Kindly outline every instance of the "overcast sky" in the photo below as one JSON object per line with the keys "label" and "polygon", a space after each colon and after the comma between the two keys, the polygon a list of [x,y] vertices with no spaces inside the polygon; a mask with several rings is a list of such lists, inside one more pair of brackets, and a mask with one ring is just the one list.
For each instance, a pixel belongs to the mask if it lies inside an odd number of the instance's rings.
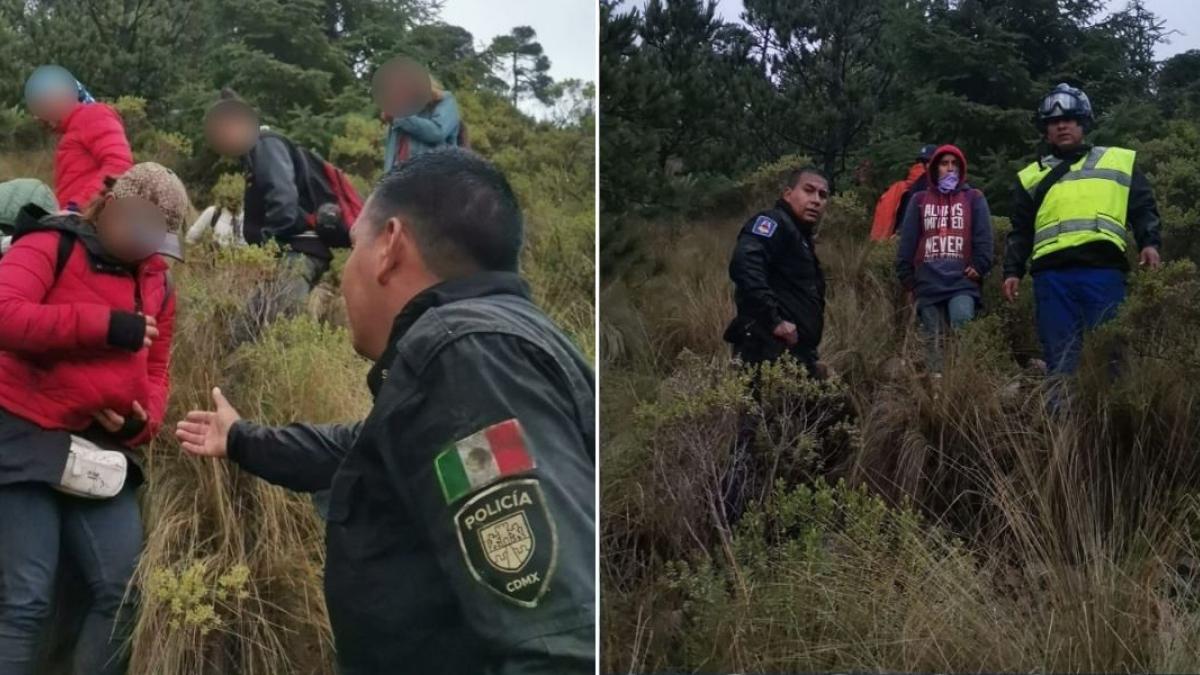
{"label": "overcast sky", "polygon": [[[1167,22],[1167,29],[1179,31],[1170,37],[1170,44],[1160,44],[1156,50],[1156,59],[1163,60],[1175,54],[1192,49],[1200,49],[1200,0],[1145,0],[1145,7]],[[718,0],[720,15],[727,20],[738,20],[743,8],[742,0]],[[1109,10],[1119,10],[1126,5],[1126,0],[1109,0]],[[636,2],[638,6],[645,2]]]}
{"label": "overcast sky", "polygon": [[557,80],[568,79],[595,80],[597,45],[597,20],[598,4],[593,0],[445,0],[441,14],[442,20],[448,24],[461,26],[472,33],[478,46],[487,46],[495,36],[508,33],[514,26],[527,25],[533,27],[551,62],[551,76]]}

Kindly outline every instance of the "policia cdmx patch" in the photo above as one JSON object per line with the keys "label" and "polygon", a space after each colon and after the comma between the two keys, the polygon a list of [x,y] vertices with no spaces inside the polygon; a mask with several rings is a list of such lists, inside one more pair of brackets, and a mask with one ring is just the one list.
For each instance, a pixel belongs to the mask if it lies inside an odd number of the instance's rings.
{"label": "policia cdmx patch", "polygon": [[518,477],[534,469],[535,463],[525,447],[523,430],[518,420],[511,419],[490,426],[458,441],[441,452],[435,460],[435,468],[447,505],[453,504],[472,492],[478,491],[460,507],[454,517],[454,524],[467,567],[475,579],[502,597],[523,607],[534,608],[547,589],[557,561],[557,534],[537,478]]}
{"label": "policia cdmx patch", "polygon": [[535,607],[548,586],[556,565],[557,544],[555,526],[546,510],[544,497],[537,479],[514,479],[496,485],[474,496],[456,513],[455,522],[460,544],[470,570],[474,578],[507,599],[524,607]]}

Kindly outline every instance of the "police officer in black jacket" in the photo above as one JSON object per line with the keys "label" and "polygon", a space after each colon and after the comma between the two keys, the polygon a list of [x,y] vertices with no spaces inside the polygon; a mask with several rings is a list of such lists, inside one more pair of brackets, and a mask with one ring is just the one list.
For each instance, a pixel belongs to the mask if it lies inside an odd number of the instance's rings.
{"label": "police officer in black jacket", "polygon": [[[729,270],[735,289],[736,316],[725,331],[725,340],[733,344],[733,355],[750,368],[790,353],[815,378],[825,378],[827,369],[818,361],[818,346],[822,337],[825,300],[825,280],[815,249],[813,231],[823,214],[829,195],[828,181],[818,169],[807,167],[791,171],[782,196],[773,207],[752,216],[740,229]],[[752,448],[758,421],[750,415],[744,415],[741,420],[729,470],[724,477],[722,492],[725,519],[731,524],[741,517],[749,493],[759,474]],[[752,396],[758,396],[758,377],[756,371],[751,381]]]}
{"label": "police officer in black jacket", "polygon": [[816,378],[825,370],[818,362],[818,346],[822,336],[825,301],[825,281],[815,249],[813,231],[824,212],[829,195],[828,181],[818,169],[807,167],[791,172],[782,196],[771,209],[757,213],[748,220],[739,232],[729,270],[735,289],[736,316],[726,331],[725,340],[733,344],[734,355],[749,365],[774,360],[790,351]]}
{"label": "police officer in black jacket", "polygon": [[509,184],[494,167],[466,150],[446,149],[416,157],[385,178],[371,196],[352,232],[354,248],[343,273],[343,288],[355,349],[375,362],[367,381],[376,402],[366,420],[350,425],[294,425],[272,429],[243,420],[215,389],[216,412],[193,411],[176,429],[185,451],[202,456],[227,457],[248,471],[292,490],[311,491],[332,487],[327,529],[326,596],[342,675],[409,673],[591,673],[594,668],[594,383],[591,367],[567,338],[530,300],[528,287],[517,273],[523,222]]}

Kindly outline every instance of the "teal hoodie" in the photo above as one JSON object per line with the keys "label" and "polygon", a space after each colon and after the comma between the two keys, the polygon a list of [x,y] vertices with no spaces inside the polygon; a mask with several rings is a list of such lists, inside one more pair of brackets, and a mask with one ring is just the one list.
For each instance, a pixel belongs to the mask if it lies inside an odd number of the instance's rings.
{"label": "teal hoodie", "polygon": [[410,158],[444,146],[457,146],[460,120],[457,102],[452,94],[445,92],[441,100],[418,113],[394,120],[389,128],[385,144],[384,173],[389,173],[395,166],[402,137],[408,137]]}

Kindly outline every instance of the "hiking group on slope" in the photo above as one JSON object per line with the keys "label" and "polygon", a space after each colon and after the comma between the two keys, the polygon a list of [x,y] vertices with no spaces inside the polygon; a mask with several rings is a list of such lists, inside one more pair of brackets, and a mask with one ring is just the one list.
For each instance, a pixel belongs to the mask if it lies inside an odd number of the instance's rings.
{"label": "hiking group on slope", "polygon": [[[386,125],[384,178],[364,205],[343,172],[262,123],[255,107],[226,89],[204,115],[204,136],[218,154],[241,162],[245,184],[239,235],[250,245],[277,245],[282,283],[254,290],[235,336],[252,341],[280,313],[297,313],[328,268],[333,249],[352,247],[342,284],[355,350],[376,363],[369,386],[377,405],[366,422],[332,428],[297,425],[277,429],[227,419],[232,406],[215,390],[216,412],[192,411],[175,429],[182,449],[201,457],[228,457],[253,473],[297,491],[328,490],[330,553],[326,578],[340,673],[397,672],[414,666],[428,672],[592,672],[592,511],[594,386],[590,368],[559,329],[533,304],[518,272],[524,222],[508,182],[492,164],[463,149],[467,136],[454,99],[417,62],[401,57],[380,66],[371,85]],[[183,263],[181,234],[193,207],[176,173],[154,162],[135,163],[119,114],[60,66],[41,66],[26,81],[28,111],[58,135],[52,188],[28,177],[0,184],[0,563],[0,675],[38,673],[39,643],[52,614],[56,577],[68,560],[86,584],[85,618],[74,636],[72,673],[88,675],[126,673],[139,596],[132,580],[145,540],[137,493],[147,479],[143,453],[167,420],[172,340],[179,308],[167,258]],[[509,553],[457,544],[465,525],[451,511],[519,491],[524,499],[503,508],[540,542],[512,575],[490,558]],[[486,455],[496,471],[479,473],[479,457]],[[512,524],[483,527],[513,537]],[[454,404],[456,415],[439,414],[440,401]],[[354,554],[366,546],[374,552],[369,560]]]}
{"label": "hiking group on slope", "polygon": [[[1084,335],[1114,317],[1125,297],[1125,275],[1130,269],[1128,246],[1131,233],[1139,265],[1155,270],[1161,263],[1160,219],[1149,182],[1136,164],[1136,151],[1119,147],[1092,146],[1084,139],[1096,124],[1091,102],[1083,90],[1061,83],[1043,97],[1035,113],[1036,126],[1050,152],[1030,163],[1015,176],[1011,225],[1004,249],[1002,292],[1008,302],[1016,301],[1025,271],[1032,273],[1037,330],[1047,371],[1057,385],[1077,368]],[[923,145],[906,178],[889,187],[876,206],[870,239],[877,241],[898,238],[895,277],[915,311],[926,346],[925,367],[934,382],[944,369],[944,341],[976,316],[982,305],[981,285],[993,267],[994,244],[990,210],[984,193],[968,184],[968,159],[962,149],[949,145]],[[813,166],[793,171],[777,204],[750,217],[739,231],[728,271],[735,287],[736,314],[725,334],[741,364],[752,367],[790,353],[815,377],[822,378],[829,370],[818,358],[825,302],[825,281],[817,253],[816,230],[829,198],[829,179]],[[742,497],[726,492],[727,509],[736,516]],[[734,456],[746,455],[750,440],[741,433]]]}
{"label": "hiking group on slope", "polygon": [[[1124,298],[1124,275],[1131,269],[1127,253],[1131,233],[1139,265],[1155,270],[1161,263],[1160,221],[1153,193],[1132,149],[1088,145],[1084,137],[1096,124],[1090,100],[1082,90],[1061,83],[1043,98],[1036,113],[1036,124],[1050,152],[1029,164],[1016,175],[1011,223],[1003,255],[1003,296],[1013,302],[1027,268],[1033,276],[1037,328],[1049,374],[1069,374],[1076,369],[1083,335],[1113,317]],[[906,179],[891,186],[877,203],[871,234],[872,240],[898,239],[895,273],[930,343],[925,365],[934,374],[943,369],[939,338],[974,318],[981,306],[981,285],[993,266],[994,245],[990,210],[985,195],[968,182],[968,157],[958,146],[923,146]],[[821,372],[816,350],[821,339],[825,284],[813,238],[829,196],[828,178],[814,166],[793,171],[779,201],[770,209],[754,214],[740,229],[730,265],[737,313],[724,336],[744,363],[773,360],[789,350],[814,373]],[[796,326],[807,328],[797,336]]]}

